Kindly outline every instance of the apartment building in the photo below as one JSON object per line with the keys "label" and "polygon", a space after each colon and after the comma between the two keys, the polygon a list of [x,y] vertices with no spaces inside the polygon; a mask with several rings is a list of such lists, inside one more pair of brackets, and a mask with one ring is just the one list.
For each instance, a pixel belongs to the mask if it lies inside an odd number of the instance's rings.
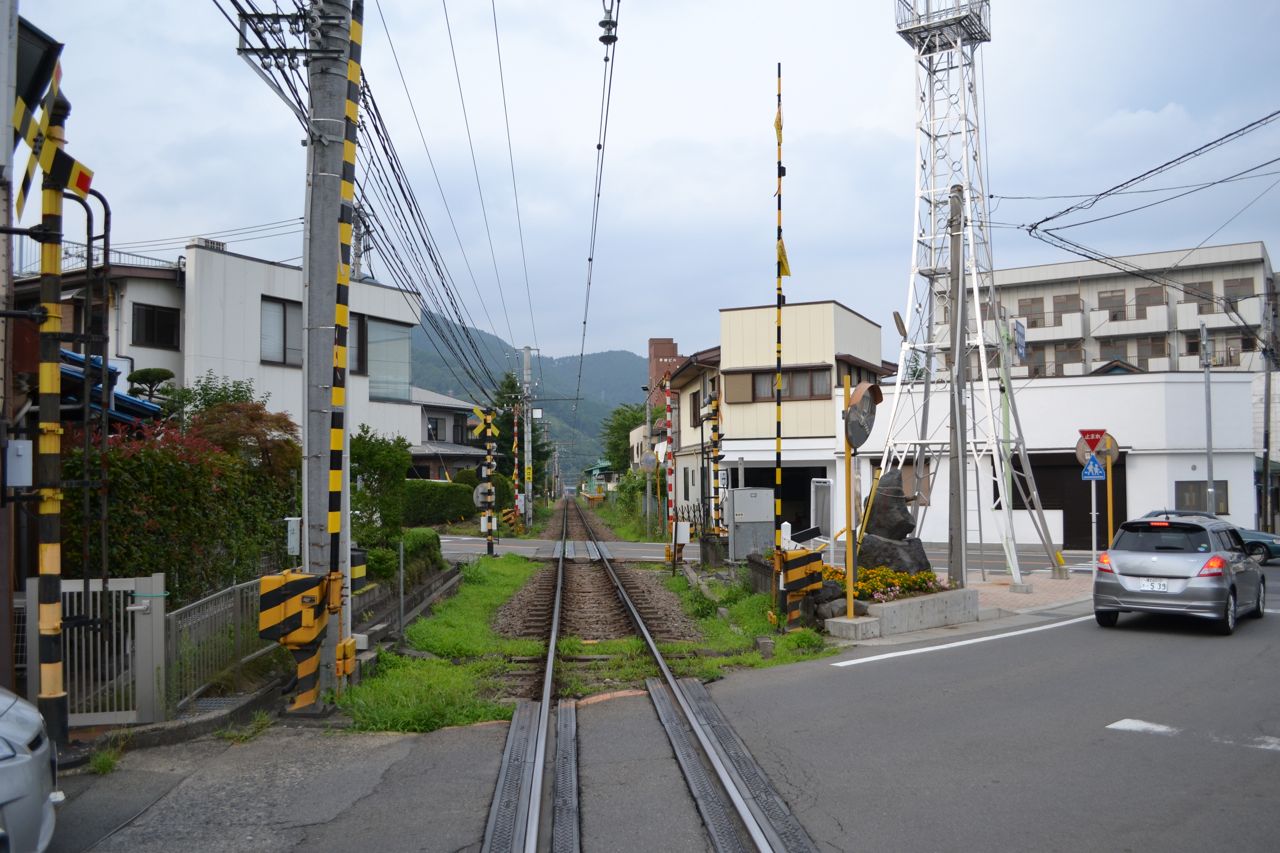
{"label": "apartment building", "polygon": [[1085,260],[997,270],[993,277],[999,304],[996,315],[1009,317],[1025,329],[1026,355],[1013,370],[1014,377],[1087,375],[1116,360],[1149,372],[1200,370],[1200,326],[1205,325],[1212,368],[1253,373],[1262,370],[1261,339],[1268,294],[1273,286],[1273,270],[1263,242],[1245,243],[1133,255],[1117,259],[1121,265],[1150,273],[1154,281],[1099,262]]}

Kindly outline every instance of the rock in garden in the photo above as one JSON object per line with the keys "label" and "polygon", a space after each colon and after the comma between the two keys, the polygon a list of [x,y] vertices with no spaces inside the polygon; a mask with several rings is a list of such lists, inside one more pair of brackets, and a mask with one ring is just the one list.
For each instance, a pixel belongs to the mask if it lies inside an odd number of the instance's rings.
{"label": "rock in garden", "polygon": [[904,494],[901,469],[896,469],[886,473],[880,478],[871,507],[871,511],[867,523],[867,533],[892,540],[903,540],[913,532],[915,525]]}
{"label": "rock in garden", "polygon": [[858,565],[867,568],[885,566],[895,571],[906,572],[913,574],[931,569],[931,565],[926,555],[922,542],[917,538],[912,537],[900,542],[867,532],[863,539],[858,556]]}

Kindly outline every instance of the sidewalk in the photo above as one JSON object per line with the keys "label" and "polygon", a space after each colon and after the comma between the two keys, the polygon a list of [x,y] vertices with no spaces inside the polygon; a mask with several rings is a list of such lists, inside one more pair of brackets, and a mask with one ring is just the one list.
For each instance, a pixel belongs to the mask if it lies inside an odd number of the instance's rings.
{"label": "sidewalk", "polygon": [[[992,616],[1032,612],[1090,600],[1092,592],[1092,571],[1075,568],[1065,580],[1054,579],[1046,569],[1022,572],[1023,582],[1031,585],[1031,593],[1017,593],[1010,591],[1011,578],[1008,574],[988,572],[986,581],[982,581],[981,572],[969,570],[967,587],[979,592],[979,611],[985,615],[990,612]],[[938,574],[945,578],[945,569],[939,569]]]}

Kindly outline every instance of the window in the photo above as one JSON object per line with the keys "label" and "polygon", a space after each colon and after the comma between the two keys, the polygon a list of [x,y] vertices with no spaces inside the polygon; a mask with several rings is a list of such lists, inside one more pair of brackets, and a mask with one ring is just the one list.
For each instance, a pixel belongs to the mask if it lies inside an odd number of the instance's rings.
{"label": "window", "polygon": [[410,380],[411,358],[410,326],[366,317],[364,321],[367,331],[365,353],[364,357],[370,378],[370,398],[386,400],[410,400]]}
{"label": "window", "polygon": [[1189,356],[1198,356],[1200,353],[1200,343],[1198,335],[1190,333],[1185,334],[1185,354]]}
{"label": "window", "polygon": [[368,374],[367,355],[367,321],[364,315],[352,313],[350,316],[347,345],[348,349],[348,369],[350,373],[364,375]]}
{"label": "window", "polygon": [[1225,279],[1223,291],[1226,304],[1233,309],[1238,308],[1238,301],[1255,295],[1253,278],[1249,278]]}
{"label": "window", "polygon": [[138,346],[178,350],[180,346],[180,309],[156,306],[139,303],[133,303],[132,344]]}
{"label": "window", "polygon": [[1204,553],[1211,549],[1209,532],[1198,526],[1175,522],[1161,523],[1157,527],[1148,522],[1131,522],[1122,526],[1112,547],[1115,550],[1146,552],[1161,552]]}
{"label": "window", "polygon": [[452,432],[452,443],[461,445],[466,443],[465,438],[465,426],[464,419],[455,417]]}
{"label": "window", "polygon": [[689,398],[689,426],[698,426],[701,422],[701,391],[695,391],[690,393]]}
{"label": "window", "polygon": [[1150,358],[1163,358],[1167,356],[1167,343],[1165,337],[1161,336],[1152,336],[1137,338],[1137,365],[1144,370],[1148,370]]}
{"label": "window", "polygon": [[1046,349],[1044,345],[1040,344],[1028,344],[1026,347],[1026,356],[1022,363],[1029,368],[1029,376],[1034,377],[1041,377],[1046,375],[1045,358]]}
{"label": "window", "polygon": [[1120,321],[1126,319],[1126,304],[1125,291],[1119,290],[1117,291],[1107,291],[1099,293],[1098,302],[1098,309],[1108,311],[1108,321]]}
{"label": "window", "polygon": [[435,441],[441,441],[443,432],[443,419],[439,417],[427,417],[427,433],[428,440]]}
{"label": "window", "polygon": [[[1205,510],[1207,505],[1207,485],[1205,480],[1195,480],[1191,481],[1176,481],[1174,485],[1175,489],[1175,510]],[[1224,480],[1214,480],[1214,486],[1216,507],[1212,511],[1218,515],[1225,515],[1229,513],[1228,506],[1228,482]]]}
{"label": "window", "polygon": [[1128,359],[1127,342],[1123,340],[1113,340],[1100,340],[1099,351],[1100,359],[1105,362],[1116,360],[1124,361]]}
{"label": "window", "polygon": [[1137,288],[1136,294],[1136,315],[1138,319],[1144,319],[1148,316],[1147,312],[1149,308],[1165,305],[1165,292],[1163,287],[1159,286]]}
{"label": "window", "polygon": [[1080,364],[1083,360],[1083,349],[1080,341],[1068,342],[1054,344],[1054,358],[1057,375],[1065,375],[1064,364]]}
{"label": "window", "polygon": [[262,362],[295,366],[301,366],[303,350],[302,303],[263,297],[260,310],[260,357]]}
{"label": "window", "polygon": [[1018,315],[1026,318],[1028,328],[1038,328],[1044,326],[1044,297],[1034,297],[1018,299]]}
{"label": "window", "polygon": [[1184,286],[1185,297],[1183,303],[1195,303],[1197,307],[1197,315],[1214,313],[1216,306],[1214,298],[1212,281],[1203,281],[1188,284]]}
{"label": "window", "polygon": [[[783,370],[781,386],[783,400],[814,400],[829,399],[831,395],[831,369],[827,367],[811,369]],[[774,384],[775,372],[754,372],[753,377],[754,400],[758,402],[766,402],[774,399]]]}
{"label": "window", "polygon": [[1081,313],[1083,309],[1083,303],[1078,293],[1058,294],[1053,297],[1054,319],[1054,325],[1062,325],[1064,315],[1069,314]]}

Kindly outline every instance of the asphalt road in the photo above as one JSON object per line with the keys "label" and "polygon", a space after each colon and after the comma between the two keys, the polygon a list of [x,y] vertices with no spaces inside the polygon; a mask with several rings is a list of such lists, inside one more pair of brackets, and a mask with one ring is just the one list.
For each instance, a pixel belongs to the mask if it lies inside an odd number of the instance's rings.
{"label": "asphalt road", "polygon": [[[818,846],[829,851],[1275,850],[1280,844],[1280,607],[1262,621],[1245,618],[1233,637],[1217,637],[1206,623],[1130,614],[1113,630],[1096,627],[1086,605],[1040,618],[1025,616],[931,633],[929,641],[857,646],[839,656],[796,666],[735,673],[709,689]],[[235,745],[216,739],[126,754],[119,770],[107,777],[69,777],[54,851],[108,850],[478,850],[507,727],[491,724],[418,735],[348,734],[274,726],[252,743]],[[706,845],[668,749],[653,741],[657,724],[643,696],[602,700],[580,710],[585,850],[703,850]],[[1280,601],[1280,568],[1267,568],[1274,601]]]}

